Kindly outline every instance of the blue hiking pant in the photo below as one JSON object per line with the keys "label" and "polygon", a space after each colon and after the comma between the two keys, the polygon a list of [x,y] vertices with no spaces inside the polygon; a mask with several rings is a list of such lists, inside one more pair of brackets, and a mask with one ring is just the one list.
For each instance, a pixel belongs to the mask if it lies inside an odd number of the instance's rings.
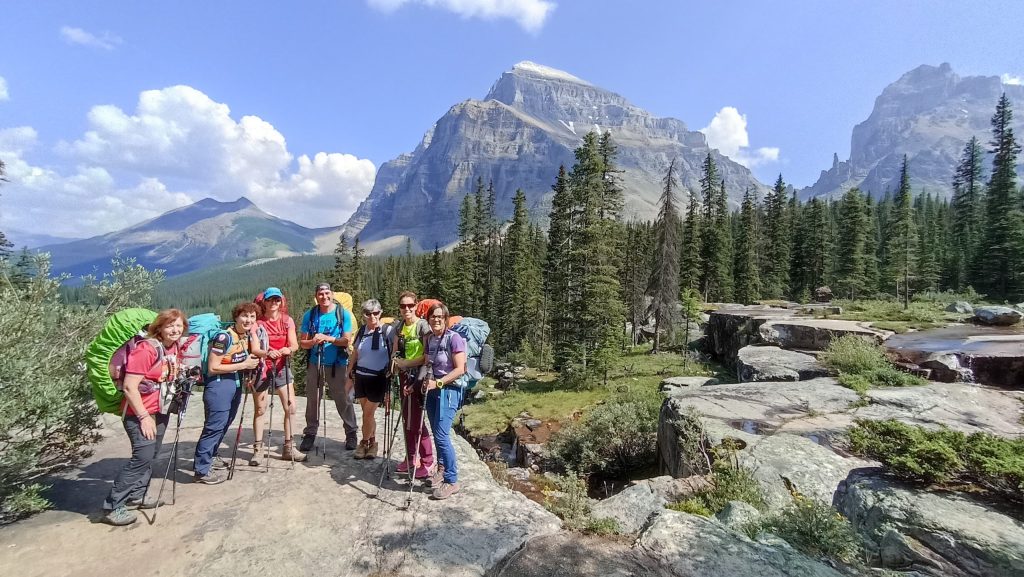
{"label": "blue hiking pant", "polygon": [[454,447],[451,438],[451,431],[456,414],[462,403],[463,389],[459,387],[447,387],[429,391],[426,398],[426,408],[434,439],[437,461],[444,469],[443,480],[448,483],[456,483],[458,479],[458,469]]}
{"label": "blue hiking pant", "polygon": [[233,376],[223,378],[216,378],[208,380],[203,394],[205,409],[205,416],[204,427],[196,446],[194,465],[195,475],[204,476],[209,473],[213,460],[222,441],[236,415],[242,396],[242,389],[237,384]]}

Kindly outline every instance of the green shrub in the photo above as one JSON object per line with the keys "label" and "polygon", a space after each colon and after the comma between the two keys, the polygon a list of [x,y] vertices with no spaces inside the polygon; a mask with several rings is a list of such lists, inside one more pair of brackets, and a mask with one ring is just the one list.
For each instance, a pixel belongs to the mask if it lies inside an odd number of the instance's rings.
{"label": "green shrub", "polygon": [[889,363],[878,346],[859,337],[851,335],[847,335],[831,341],[826,349],[819,357],[819,361],[823,364],[844,373],[853,374],[866,374],[876,370],[888,367]]}
{"label": "green shrub", "polygon": [[798,495],[792,504],[778,512],[756,521],[744,528],[747,533],[754,535],[761,531],[770,532],[785,540],[796,549],[812,557],[826,557],[849,563],[857,561],[861,555],[862,541],[847,519],[827,504]]}
{"label": "green shrub", "polygon": [[882,421],[859,420],[849,432],[850,447],[856,453],[882,462],[891,473],[907,481],[931,483],[967,482],[1012,500],[1024,501],[1024,439],[1007,439],[984,433],[967,434],[947,429],[930,430],[892,420]]}
{"label": "green shrub", "polygon": [[713,471],[709,477],[709,486],[679,502],[669,505],[670,509],[709,517],[718,513],[731,501],[743,501],[752,505],[759,510],[764,510],[766,506],[764,492],[755,478],[752,471],[744,467],[720,462],[715,464]]}
{"label": "green shrub", "polygon": [[0,518],[8,520],[18,519],[38,513],[50,507],[51,503],[42,494],[46,487],[37,483],[26,486],[15,488],[7,496],[0,511]]}
{"label": "green shrub", "polygon": [[583,533],[603,536],[615,534],[620,531],[618,523],[615,519],[609,518],[596,518],[590,517],[585,522],[582,528]]}
{"label": "green shrub", "polygon": [[660,401],[656,396],[630,393],[623,396],[612,398],[587,413],[581,421],[570,425],[553,436],[547,446],[548,453],[557,467],[583,475],[596,474],[611,478],[624,478],[631,472],[651,465],[655,462],[658,420]]}
{"label": "green shrub", "polygon": [[618,532],[618,525],[614,519],[606,518],[595,519],[591,515],[591,509],[585,481],[577,475],[571,473],[563,476],[555,476],[554,483],[558,496],[548,498],[545,504],[546,508],[563,520],[563,524],[567,529],[590,534],[605,535]]}
{"label": "green shrub", "polygon": [[838,377],[838,382],[842,385],[853,390],[859,395],[863,397],[866,395],[872,384],[870,380],[867,376],[859,374],[853,374],[841,373]]}

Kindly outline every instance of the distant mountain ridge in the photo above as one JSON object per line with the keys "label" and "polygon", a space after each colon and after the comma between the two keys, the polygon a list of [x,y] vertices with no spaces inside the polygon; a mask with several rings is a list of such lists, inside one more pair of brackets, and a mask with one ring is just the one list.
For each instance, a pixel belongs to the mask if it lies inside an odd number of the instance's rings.
{"label": "distant mountain ridge", "polygon": [[236,201],[225,202],[207,198],[122,230],[86,239],[42,247],[37,250],[50,252],[53,270],[77,276],[93,272],[94,268],[102,272],[109,270],[111,257],[118,251],[123,257],[135,257],[138,263],[150,268],[161,268],[174,275],[222,263],[314,253],[316,248],[314,239],[329,229],[311,229],[267,214],[243,196]]}
{"label": "distant mountain ridge", "polygon": [[837,197],[854,186],[880,197],[887,189],[896,190],[903,155],[907,155],[909,176],[915,195],[923,189],[933,194],[948,196],[952,190],[952,176],[968,140],[975,135],[986,149],[991,132],[990,122],[1000,95],[1005,92],[1013,105],[1015,130],[1019,140],[1024,134],[1024,86],[1003,84],[998,76],[975,76],[961,77],[955,74],[948,62],[938,66],[922,65],[910,71],[884,89],[876,99],[872,113],[852,130],[850,159],[842,162],[835,155],[831,168],[823,171],[815,184],[800,191],[800,198]]}
{"label": "distant mountain ridge", "polygon": [[[350,236],[359,235],[361,241],[372,253],[399,250],[409,236],[415,249],[428,250],[454,242],[460,202],[474,188],[477,177],[495,185],[498,220],[512,216],[512,198],[517,188],[525,190],[533,219],[547,221],[552,186],[560,164],[569,168],[575,163],[573,153],[587,131],[610,131],[618,150],[617,161],[626,194],[625,217],[654,218],[663,176],[671,160],[676,157],[682,198],[688,189],[699,190],[700,166],[709,152],[715,159],[732,201],[737,205],[747,187],[763,193],[768,189],[746,168],[709,147],[702,132],[690,131],[681,120],[656,117],[622,97],[562,71],[529,62],[520,62],[498,79],[483,100],[467,100],[452,107],[425,135],[416,149],[380,166],[372,192],[343,227]],[[433,218],[422,218],[427,210]]]}

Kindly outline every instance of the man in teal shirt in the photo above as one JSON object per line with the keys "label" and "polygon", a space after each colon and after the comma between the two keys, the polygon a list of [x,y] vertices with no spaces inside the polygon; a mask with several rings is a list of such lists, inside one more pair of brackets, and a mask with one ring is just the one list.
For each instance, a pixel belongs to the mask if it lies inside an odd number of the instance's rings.
{"label": "man in teal shirt", "polygon": [[350,312],[334,301],[334,294],[330,284],[322,283],[316,286],[315,295],[317,305],[307,311],[302,318],[299,343],[302,348],[310,351],[305,383],[307,401],[305,417],[306,423],[299,451],[308,452],[313,448],[320,424],[320,375],[322,371],[324,382],[343,422],[346,435],[345,449],[354,450],[358,444],[354,404],[350,398],[347,383],[348,348],[351,341],[354,321]]}

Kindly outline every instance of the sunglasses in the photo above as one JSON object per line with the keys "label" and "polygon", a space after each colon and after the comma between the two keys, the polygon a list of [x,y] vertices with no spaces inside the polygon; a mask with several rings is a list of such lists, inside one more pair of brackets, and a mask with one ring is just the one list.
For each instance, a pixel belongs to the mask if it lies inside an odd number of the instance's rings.
{"label": "sunglasses", "polygon": [[442,315],[434,315],[429,317],[429,320],[445,320],[445,317]]}
{"label": "sunglasses", "polygon": [[415,307],[415,303],[410,303],[406,304],[404,303],[400,303],[399,306],[402,309],[414,309]]}
{"label": "sunglasses", "polygon": [[365,311],[363,312],[364,316],[380,316],[382,311]]}

